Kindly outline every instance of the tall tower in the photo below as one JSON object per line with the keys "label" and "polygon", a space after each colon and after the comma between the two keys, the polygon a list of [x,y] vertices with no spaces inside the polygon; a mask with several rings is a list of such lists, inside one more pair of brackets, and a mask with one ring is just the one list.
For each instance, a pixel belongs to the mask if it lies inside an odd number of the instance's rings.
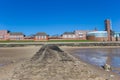
{"label": "tall tower", "polygon": [[108,35],[108,41],[109,41],[113,40],[111,38],[111,30],[110,21],[111,20],[107,19],[105,21],[105,31],[107,31]]}

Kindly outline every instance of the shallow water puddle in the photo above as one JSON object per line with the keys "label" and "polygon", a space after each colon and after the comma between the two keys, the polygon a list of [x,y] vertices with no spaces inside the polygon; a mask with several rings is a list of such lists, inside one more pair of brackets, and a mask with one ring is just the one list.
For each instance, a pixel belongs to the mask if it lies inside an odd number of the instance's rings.
{"label": "shallow water puddle", "polygon": [[113,49],[109,48],[111,49],[108,48],[104,49],[106,48],[102,49],[104,48],[98,48],[100,49],[96,48],[98,49],[93,48],[95,49],[80,49],[76,50],[72,53],[75,53],[73,55],[77,56],[79,58],[84,61],[94,65],[101,66],[102,66],[107,63],[108,64],[112,66],[114,68],[112,69],[116,69],[112,71],[115,72],[119,74],[120,74],[120,52],[119,54],[120,50],[119,48],[111,48]]}

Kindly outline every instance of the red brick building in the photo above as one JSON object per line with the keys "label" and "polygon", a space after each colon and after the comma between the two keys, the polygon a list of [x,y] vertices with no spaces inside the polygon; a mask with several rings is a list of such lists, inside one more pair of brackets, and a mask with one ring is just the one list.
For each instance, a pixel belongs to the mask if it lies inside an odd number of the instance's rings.
{"label": "red brick building", "polygon": [[68,40],[72,39],[76,39],[76,36],[74,32],[66,32],[62,34],[62,39],[68,39]]}
{"label": "red brick building", "polygon": [[76,39],[82,40],[86,40],[86,35],[88,31],[78,30],[76,30],[75,33]]}
{"label": "red brick building", "polygon": [[69,39],[82,40],[86,40],[86,35],[88,31],[78,30],[77,30],[73,32],[66,32],[62,34],[62,39]]}
{"label": "red brick building", "polygon": [[30,41],[34,40],[34,37],[32,36],[26,36],[25,35],[24,40],[29,40],[27,41],[31,40]]}
{"label": "red brick building", "polygon": [[37,41],[48,41],[48,35],[46,33],[42,32],[39,32],[35,35],[34,40]]}
{"label": "red brick building", "polygon": [[96,41],[107,41],[108,40],[108,36],[107,31],[91,31],[93,32],[88,32],[87,35],[87,40]]}
{"label": "red brick building", "polygon": [[8,40],[9,39],[9,35],[7,30],[0,30],[0,40]]}
{"label": "red brick building", "polygon": [[13,33],[9,33],[9,40],[24,40],[24,34],[20,32],[11,32]]}
{"label": "red brick building", "polygon": [[105,21],[105,31],[107,31],[108,35],[108,41],[112,41],[111,30],[110,25],[110,21],[111,20],[107,19]]}

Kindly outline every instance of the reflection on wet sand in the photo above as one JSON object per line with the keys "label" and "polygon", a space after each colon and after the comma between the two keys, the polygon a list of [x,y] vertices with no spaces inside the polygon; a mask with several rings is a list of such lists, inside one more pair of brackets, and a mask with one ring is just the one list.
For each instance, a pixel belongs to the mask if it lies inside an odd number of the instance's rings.
{"label": "reflection on wet sand", "polygon": [[112,66],[113,70],[114,71],[118,73],[120,73],[120,52],[119,54],[120,50],[119,48],[109,48],[111,49],[108,48],[104,49],[106,48],[102,49],[104,48],[98,48],[100,49],[96,48],[92,49],[86,48],[84,49],[76,49],[71,53],[75,53],[73,55],[77,56],[79,58],[84,61],[94,65],[101,66],[105,65],[103,64],[108,64]]}

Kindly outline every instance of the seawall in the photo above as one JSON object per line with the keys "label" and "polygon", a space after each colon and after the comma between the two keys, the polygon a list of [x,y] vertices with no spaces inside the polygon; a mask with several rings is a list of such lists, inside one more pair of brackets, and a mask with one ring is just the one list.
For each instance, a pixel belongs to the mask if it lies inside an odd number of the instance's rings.
{"label": "seawall", "polygon": [[96,46],[120,46],[120,42],[12,42],[8,43],[0,43],[0,47],[14,47],[27,46],[40,46],[46,44],[55,44],[59,46],[74,46],[83,47]]}

